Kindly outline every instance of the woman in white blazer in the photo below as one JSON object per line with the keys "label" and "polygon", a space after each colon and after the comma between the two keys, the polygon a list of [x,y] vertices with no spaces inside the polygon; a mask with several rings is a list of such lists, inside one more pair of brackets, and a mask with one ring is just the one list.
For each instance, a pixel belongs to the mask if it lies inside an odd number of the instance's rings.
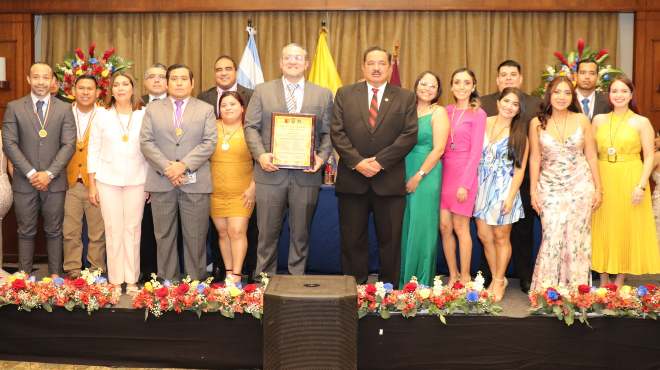
{"label": "woman in white blazer", "polygon": [[108,277],[109,282],[114,285],[116,289],[121,290],[121,284],[126,282],[126,293],[132,295],[138,293],[137,283],[139,274],[141,225],[145,195],[144,186],[146,179],[147,163],[140,150],[139,135],[144,115],[141,99],[135,94],[135,79],[127,72],[117,72],[110,79],[111,92],[106,99],[105,109],[99,112],[98,124],[94,125],[90,134],[88,150],[89,196],[91,203],[96,206],[100,205],[105,225]]}

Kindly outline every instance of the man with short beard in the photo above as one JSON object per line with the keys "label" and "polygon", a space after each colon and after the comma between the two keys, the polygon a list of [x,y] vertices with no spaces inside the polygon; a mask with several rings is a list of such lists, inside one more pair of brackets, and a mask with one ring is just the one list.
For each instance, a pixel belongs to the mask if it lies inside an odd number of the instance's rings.
{"label": "man with short beard", "polygon": [[62,271],[62,253],[63,247],[62,224],[64,212],[64,201],[67,181],[63,173],[75,149],[76,134],[73,114],[70,105],[59,100],[52,98],[49,91],[54,75],[50,66],[39,61],[30,67],[27,80],[31,88],[31,94],[8,103],[4,114],[2,136],[4,152],[15,167],[12,185],[18,232],[19,270],[30,274],[32,270],[34,250],[34,239],[37,233],[38,217],[41,212],[44,221],[43,225],[46,236],[48,259],[48,273],[52,276],[58,276]]}
{"label": "man with short beard", "polygon": [[89,240],[87,257],[92,269],[106,271],[105,256],[105,235],[104,224],[100,208],[94,206],[89,202],[88,191],[87,155],[88,151],[89,135],[93,124],[99,124],[95,121],[97,109],[96,102],[100,92],[95,77],[88,75],[82,75],[77,78],[73,89],[75,100],[72,107],[77,132],[76,149],[67,167],[68,188],[65,198],[63,227],[64,245],[64,271],[70,279],[74,279],[80,276],[82,266],[83,247],[81,238],[82,222],[84,216],[86,220]]}
{"label": "man with short beard", "polygon": [[586,59],[579,62],[577,66],[577,78],[576,97],[581,110],[591,121],[595,115],[611,112],[612,109],[609,102],[607,94],[595,91],[598,79],[598,64],[594,61],[590,59]]}

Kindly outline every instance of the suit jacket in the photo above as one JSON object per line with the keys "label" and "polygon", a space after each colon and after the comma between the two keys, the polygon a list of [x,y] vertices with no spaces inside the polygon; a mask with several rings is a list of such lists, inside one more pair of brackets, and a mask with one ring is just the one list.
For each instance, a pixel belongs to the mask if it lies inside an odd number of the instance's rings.
{"label": "suit jacket", "polygon": [[4,151],[16,168],[12,182],[12,189],[17,192],[30,192],[35,190],[26,175],[33,168],[38,171],[49,171],[55,176],[48,186],[48,192],[61,192],[67,189],[66,167],[74,152],[76,139],[76,127],[71,105],[51,96],[49,103],[50,107],[45,125],[48,135],[44,138],[39,137],[38,132],[40,128],[31,95],[10,102],[7,106],[3,120],[2,138]]}
{"label": "suit jacket", "polygon": [[149,165],[145,186],[145,191],[154,192],[166,192],[175,188],[163,173],[170,161],[179,161],[184,162],[189,170],[196,173],[196,183],[180,186],[181,190],[188,193],[211,193],[212,187],[209,159],[215,149],[217,141],[217,129],[212,106],[191,96],[182,115],[182,123],[183,135],[177,137],[175,133],[174,120],[174,104],[170,98],[152,102],[147,106],[140,133],[140,144],[141,150]]}
{"label": "suit jacket", "polygon": [[[258,161],[259,156],[264,153],[271,152],[271,116],[273,112],[288,112],[284,94],[284,86],[281,78],[258,85],[253,94],[245,116],[245,136],[248,147],[254,159]],[[330,124],[333,104],[331,91],[305,80],[302,106],[300,113],[312,114],[316,116],[315,148],[317,153],[325,163],[332,152],[330,136]],[[293,175],[297,183],[302,186],[319,186],[322,181],[322,170],[312,173],[307,173],[300,170],[281,169],[274,172],[263,171],[258,163],[254,167],[254,180],[258,183],[275,185],[281,183],[288,178],[289,174]]]}
{"label": "suit jacket", "polygon": [[[594,110],[592,116],[592,118],[599,114],[605,114],[611,112],[612,108],[609,102],[608,94],[606,93],[596,92],[595,97],[594,106]],[[582,103],[578,102],[581,112],[582,110]]]}
{"label": "suit jacket", "polygon": [[[411,92],[387,83],[379,108],[376,127],[372,128],[368,122],[369,106],[366,82],[362,82],[340,88],[336,95],[331,131],[332,141],[339,156],[336,190],[339,193],[364,194],[371,188],[377,195],[405,195],[405,157],[417,142],[417,119],[415,95]],[[374,156],[383,168],[377,175],[367,178],[354,169],[361,160]]]}
{"label": "suit jacket", "polygon": [[[218,117],[217,101],[218,97],[218,92],[216,86],[214,86],[203,92],[198,95],[198,99],[204,101],[213,106],[216,117]],[[243,100],[245,107],[247,107],[251,99],[253,92],[253,90],[245,87],[237,83],[237,92]]]}
{"label": "suit jacket", "polygon": [[[521,105],[524,109],[523,116],[523,122],[529,123],[540,111],[542,102],[541,99],[535,96],[524,93],[523,96],[523,101]],[[500,93],[496,92],[480,98],[481,104],[481,108],[486,112],[487,116],[494,116],[498,114],[497,106],[496,103]]]}

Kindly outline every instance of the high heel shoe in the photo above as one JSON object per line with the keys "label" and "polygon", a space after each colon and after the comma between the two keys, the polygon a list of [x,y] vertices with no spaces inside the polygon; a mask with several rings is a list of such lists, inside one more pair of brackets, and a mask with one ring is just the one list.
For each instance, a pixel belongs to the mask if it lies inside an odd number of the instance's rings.
{"label": "high heel shoe", "polygon": [[[506,289],[508,285],[508,280],[505,278],[501,279],[493,279],[498,285],[498,286],[494,286],[492,292],[494,297],[494,301],[497,302],[501,301],[503,299]],[[501,286],[500,288],[499,286],[500,284]]]}
{"label": "high heel shoe", "polygon": [[451,277],[451,274],[447,282],[447,286],[451,288],[456,282],[460,280],[460,275],[454,276],[456,277]]}

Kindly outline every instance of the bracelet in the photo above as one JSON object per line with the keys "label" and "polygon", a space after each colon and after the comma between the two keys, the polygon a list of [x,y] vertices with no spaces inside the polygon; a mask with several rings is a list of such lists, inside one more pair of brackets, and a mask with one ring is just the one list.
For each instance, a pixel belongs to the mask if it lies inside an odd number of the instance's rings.
{"label": "bracelet", "polygon": [[642,191],[643,192],[645,191],[645,187],[640,185],[638,185],[634,188],[637,189],[638,189]]}
{"label": "bracelet", "polygon": [[420,169],[417,173],[422,179],[427,175],[425,171],[421,170]]}

